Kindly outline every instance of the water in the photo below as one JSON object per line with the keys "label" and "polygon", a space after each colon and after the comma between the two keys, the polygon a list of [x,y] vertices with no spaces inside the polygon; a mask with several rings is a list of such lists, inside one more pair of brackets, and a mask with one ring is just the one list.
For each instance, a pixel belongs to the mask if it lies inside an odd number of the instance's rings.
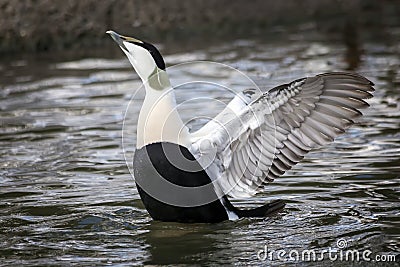
{"label": "water", "polygon": [[[215,224],[189,224],[165,223],[152,221],[144,208],[124,160],[122,133],[124,114],[133,93],[141,84],[121,52],[105,50],[95,57],[87,57],[63,55],[20,56],[2,61],[0,68],[2,72],[0,98],[0,155],[0,253],[1,265],[8,266],[78,265],[83,266],[106,265],[119,266],[176,264],[180,263],[204,265],[239,265],[288,264],[281,261],[260,261],[256,253],[267,245],[269,250],[314,249],[318,251],[337,247],[339,238],[348,242],[345,249],[372,250],[372,257],[379,254],[398,254],[400,250],[400,105],[400,45],[386,42],[365,42],[360,58],[356,59],[357,71],[376,83],[375,97],[368,101],[371,105],[360,122],[333,143],[308,155],[302,163],[267,187],[265,192],[251,199],[236,201],[237,206],[249,207],[278,198],[287,200],[287,207],[276,216],[262,219],[251,219]],[[345,60],[346,48],[342,43],[325,41],[317,37],[301,39],[296,34],[283,41],[251,40],[237,40],[179,52],[165,52],[168,66],[190,60],[208,60],[225,63],[248,74],[264,89],[305,76],[331,70],[344,69],[352,64]],[[207,69],[188,68],[176,69],[173,75],[178,82],[181,76],[193,79],[205,78],[241,88],[236,76]],[[227,102],[230,96],[210,85],[197,91],[180,88],[177,93],[178,101],[206,95]],[[192,105],[180,106],[184,119],[199,113],[205,116],[214,115],[218,109],[206,109],[200,100]],[[134,135],[125,142],[128,158],[133,151]],[[132,128],[140,105],[130,105]],[[334,264],[326,258],[322,265]],[[169,51],[180,51],[178,45]],[[138,92],[137,101],[144,96]],[[341,261],[344,266],[353,264]]]}

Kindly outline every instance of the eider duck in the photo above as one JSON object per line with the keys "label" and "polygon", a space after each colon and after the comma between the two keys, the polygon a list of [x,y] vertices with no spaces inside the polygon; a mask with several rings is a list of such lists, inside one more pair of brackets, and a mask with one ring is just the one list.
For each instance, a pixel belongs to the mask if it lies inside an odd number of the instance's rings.
{"label": "eider duck", "polygon": [[190,223],[211,223],[248,217],[264,217],[282,209],[285,203],[280,199],[253,209],[240,209],[232,205],[227,196],[234,198],[250,197],[264,189],[264,185],[282,175],[302,159],[311,150],[329,143],[354,123],[354,119],[363,114],[358,110],[369,106],[364,100],[373,96],[373,83],[364,77],[357,74],[341,72],[332,72],[299,79],[276,87],[266,92],[253,89],[247,89],[236,95],[223,111],[193,134],[183,122],[176,108],[176,101],[163,58],[154,45],[134,38],[120,35],[113,31],[107,31],[120,47],[143,82],[146,92],[137,127],[137,145],[134,157],[134,176],[138,191],[146,209],[154,220]]}

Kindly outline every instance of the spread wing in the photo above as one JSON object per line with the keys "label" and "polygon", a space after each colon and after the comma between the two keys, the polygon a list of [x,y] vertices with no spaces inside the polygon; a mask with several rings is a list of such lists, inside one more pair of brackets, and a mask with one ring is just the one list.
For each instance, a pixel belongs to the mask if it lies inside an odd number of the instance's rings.
{"label": "spread wing", "polygon": [[262,189],[264,184],[272,181],[283,174],[303,158],[306,153],[313,149],[332,142],[336,136],[343,133],[348,127],[354,123],[354,119],[362,115],[359,109],[369,106],[363,99],[372,97],[370,92],[374,92],[373,83],[360,75],[348,73],[328,73],[297,80],[274,88],[265,93],[249,89],[236,96],[218,116],[193,135],[191,151],[206,170],[210,177],[218,184],[225,194],[235,197],[247,197],[253,195]]}

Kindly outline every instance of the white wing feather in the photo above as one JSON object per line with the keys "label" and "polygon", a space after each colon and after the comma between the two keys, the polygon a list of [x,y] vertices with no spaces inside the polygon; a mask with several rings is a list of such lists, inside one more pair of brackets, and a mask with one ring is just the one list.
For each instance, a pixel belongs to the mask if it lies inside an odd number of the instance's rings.
{"label": "white wing feather", "polygon": [[221,113],[197,132],[192,135],[192,145],[190,150],[204,168],[212,179],[217,181],[223,192],[233,197],[249,197],[260,191],[266,182],[270,182],[283,174],[303,158],[305,154],[312,149],[329,143],[353,123],[353,119],[363,114],[358,109],[369,106],[363,99],[373,97],[370,93],[374,90],[370,81],[359,75],[347,73],[327,73],[311,77],[300,79],[290,83],[276,87],[264,94],[253,89],[246,90],[236,96]]}

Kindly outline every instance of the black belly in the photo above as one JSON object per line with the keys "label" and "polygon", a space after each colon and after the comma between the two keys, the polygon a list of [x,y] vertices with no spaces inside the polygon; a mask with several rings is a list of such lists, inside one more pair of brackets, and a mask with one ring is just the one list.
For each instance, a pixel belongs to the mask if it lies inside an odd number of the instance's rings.
{"label": "black belly", "polygon": [[148,212],[153,219],[162,221],[185,222],[220,222],[228,219],[227,213],[217,196],[211,183],[211,179],[195,159],[188,149],[177,144],[169,143],[153,143],[135,151],[133,167],[135,179],[140,196]]}

